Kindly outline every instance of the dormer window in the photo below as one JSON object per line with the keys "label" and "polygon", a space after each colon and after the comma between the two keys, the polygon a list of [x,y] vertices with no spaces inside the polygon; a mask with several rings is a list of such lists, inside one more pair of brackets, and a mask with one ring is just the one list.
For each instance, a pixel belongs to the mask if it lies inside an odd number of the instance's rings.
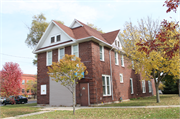
{"label": "dormer window", "polygon": [[55,36],[57,37],[57,42],[61,40],[60,37],[60,35]]}
{"label": "dormer window", "polygon": [[51,37],[51,43],[54,43],[55,41],[55,37]]}

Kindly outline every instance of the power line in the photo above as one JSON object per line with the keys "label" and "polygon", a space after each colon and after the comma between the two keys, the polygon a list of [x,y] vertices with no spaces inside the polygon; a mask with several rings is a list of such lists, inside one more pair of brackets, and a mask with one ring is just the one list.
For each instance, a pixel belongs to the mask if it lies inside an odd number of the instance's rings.
{"label": "power line", "polygon": [[0,54],[13,57],[23,58],[30,59],[34,59],[29,57],[24,57],[12,55],[1,53]]}

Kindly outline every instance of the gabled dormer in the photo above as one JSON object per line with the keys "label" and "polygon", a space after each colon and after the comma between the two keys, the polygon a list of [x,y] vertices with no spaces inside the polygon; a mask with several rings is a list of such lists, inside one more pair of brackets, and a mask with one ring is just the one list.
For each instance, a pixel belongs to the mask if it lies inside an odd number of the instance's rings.
{"label": "gabled dormer", "polygon": [[71,29],[83,26],[81,23],[79,23],[75,18],[74,20],[70,26]]}
{"label": "gabled dormer", "polygon": [[70,41],[74,41],[75,39],[74,40],[74,35],[71,29],[68,27],[64,25],[53,20],[52,20],[44,33],[34,50],[33,53],[36,53],[42,50],[43,48],[43,50],[47,49],[47,50],[54,47],[54,46],[58,46],[58,44],[61,44],[66,43]]}

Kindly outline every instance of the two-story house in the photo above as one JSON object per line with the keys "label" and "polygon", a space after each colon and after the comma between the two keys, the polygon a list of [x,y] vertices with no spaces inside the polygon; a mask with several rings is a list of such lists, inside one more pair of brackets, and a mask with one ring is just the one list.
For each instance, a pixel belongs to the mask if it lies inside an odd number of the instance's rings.
{"label": "two-story house", "polygon": [[71,106],[72,104],[72,96],[70,92],[63,86],[58,82],[52,81],[51,77],[47,74],[48,66],[51,66],[52,62],[56,62],[62,58],[66,54],[72,54],[80,57],[82,62],[86,65],[88,73],[84,78],[80,80],[76,86],[76,104],[80,104],[81,106],[85,106],[95,104],[113,102],[117,102],[121,99],[126,100],[133,98],[147,96],[151,96],[155,93],[154,84],[153,80],[149,81],[141,81],[142,79],[140,75],[135,73],[133,69],[128,68],[129,63],[130,64],[134,62],[128,62],[123,54],[116,52],[117,49],[120,50],[122,49],[120,40],[118,36],[120,31],[118,30],[106,33],[101,33],[96,30],[77,20],[74,20],[72,24],[68,27],[55,21],[51,21],[45,32],[37,45],[32,53],[38,54],[37,73],[37,104],[44,104],[54,106],[62,106],[60,105]]}

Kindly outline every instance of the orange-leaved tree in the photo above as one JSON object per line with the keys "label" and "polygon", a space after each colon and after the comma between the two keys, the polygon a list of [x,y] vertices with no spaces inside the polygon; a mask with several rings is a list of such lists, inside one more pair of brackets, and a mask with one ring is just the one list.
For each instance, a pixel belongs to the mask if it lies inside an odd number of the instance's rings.
{"label": "orange-leaved tree", "polygon": [[65,86],[72,94],[73,104],[73,114],[75,114],[75,103],[76,105],[75,98],[75,89],[77,81],[82,79],[83,77],[83,75],[84,71],[86,76],[89,73],[85,70],[87,69],[85,65],[82,63],[80,58],[75,56],[76,55],[70,55],[66,54],[59,62],[53,62],[51,66],[49,67],[48,68],[48,72],[49,76],[53,78],[53,80],[57,82],[61,82],[61,85]]}

